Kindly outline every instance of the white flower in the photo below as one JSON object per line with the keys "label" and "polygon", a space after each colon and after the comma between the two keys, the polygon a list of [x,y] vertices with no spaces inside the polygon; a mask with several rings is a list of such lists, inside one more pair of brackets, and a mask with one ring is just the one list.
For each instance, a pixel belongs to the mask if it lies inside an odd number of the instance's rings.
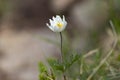
{"label": "white flower", "polygon": [[55,18],[54,15],[52,19],[49,19],[50,23],[50,25],[47,23],[46,25],[54,32],[59,32],[63,31],[66,27],[67,23],[64,16],[63,15],[63,19],[58,15],[57,14]]}

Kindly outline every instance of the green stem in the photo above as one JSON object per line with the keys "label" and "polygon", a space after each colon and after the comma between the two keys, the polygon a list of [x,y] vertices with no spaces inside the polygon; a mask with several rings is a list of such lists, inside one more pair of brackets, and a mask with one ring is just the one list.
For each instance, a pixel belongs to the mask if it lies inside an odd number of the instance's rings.
{"label": "green stem", "polygon": [[[63,62],[63,54],[62,43],[62,33],[60,31],[60,36],[61,42],[60,47],[61,45],[61,62]],[[68,80],[66,78],[66,76],[63,71],[63,76],[64,80]]]}
{"label": "green stem", "polygon": [[62,43],[62,33],[60,31],[60,37],[61,41],[60,45],[61,49],[61,61],[63,61],[63,54]]}
{"label": "green stem", "polygon": [[64,80],[68,80],[66,78],[66,75],[63,75],[64,79]]}

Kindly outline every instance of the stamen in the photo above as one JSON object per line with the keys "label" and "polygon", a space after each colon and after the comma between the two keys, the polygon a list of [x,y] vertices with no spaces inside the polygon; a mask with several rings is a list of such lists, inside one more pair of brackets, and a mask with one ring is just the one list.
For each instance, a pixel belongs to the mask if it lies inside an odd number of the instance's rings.
{"label": "stamen", "polygon": [[63,24],[59,22],[58,21],[57,26],[60,28],[62,28]]}

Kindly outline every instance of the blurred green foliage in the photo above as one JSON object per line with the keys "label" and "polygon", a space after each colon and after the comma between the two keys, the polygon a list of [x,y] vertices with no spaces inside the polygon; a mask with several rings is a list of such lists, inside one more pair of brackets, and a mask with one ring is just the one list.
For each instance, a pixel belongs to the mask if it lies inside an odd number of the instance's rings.
{"label": "blurred green foliage", "polygon": [[115,26],[115,28],[118,34],[120,34],[120,0],[111,0],[111,14],[110,12],[111,16],[110,17],[113,22]]}
{"label": "blurred green foliage", "polygon": [[5,12],[7,7],[6,8],[7,4],[7,0],[0,0],[0,16],[1,18],[4,12]]}

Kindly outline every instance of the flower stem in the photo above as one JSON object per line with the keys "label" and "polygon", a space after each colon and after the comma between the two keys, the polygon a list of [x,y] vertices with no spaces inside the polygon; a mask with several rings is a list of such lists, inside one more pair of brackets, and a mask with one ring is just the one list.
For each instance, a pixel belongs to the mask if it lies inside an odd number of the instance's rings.
{"label": "flower stem", "polygon": [[64,79],[64,80],[68,80],[66,78],[66,75],[63,75]]}
{"label": "flower stem", "polygon": [[[61,45],[61,62],[63,62],[63,55],[62,42],[62,33],[60,31],[60,36],[61,42],[60,47]],[[64,80],[67,80],[66,76],[63,71],[63,76]]]}
{"label": "flower stem", "polygon": [[60,45],[61,49],[61,61],[63,61],[63,55],[62,44],[62,33],[60,31],[60,37],[61,41]]}

